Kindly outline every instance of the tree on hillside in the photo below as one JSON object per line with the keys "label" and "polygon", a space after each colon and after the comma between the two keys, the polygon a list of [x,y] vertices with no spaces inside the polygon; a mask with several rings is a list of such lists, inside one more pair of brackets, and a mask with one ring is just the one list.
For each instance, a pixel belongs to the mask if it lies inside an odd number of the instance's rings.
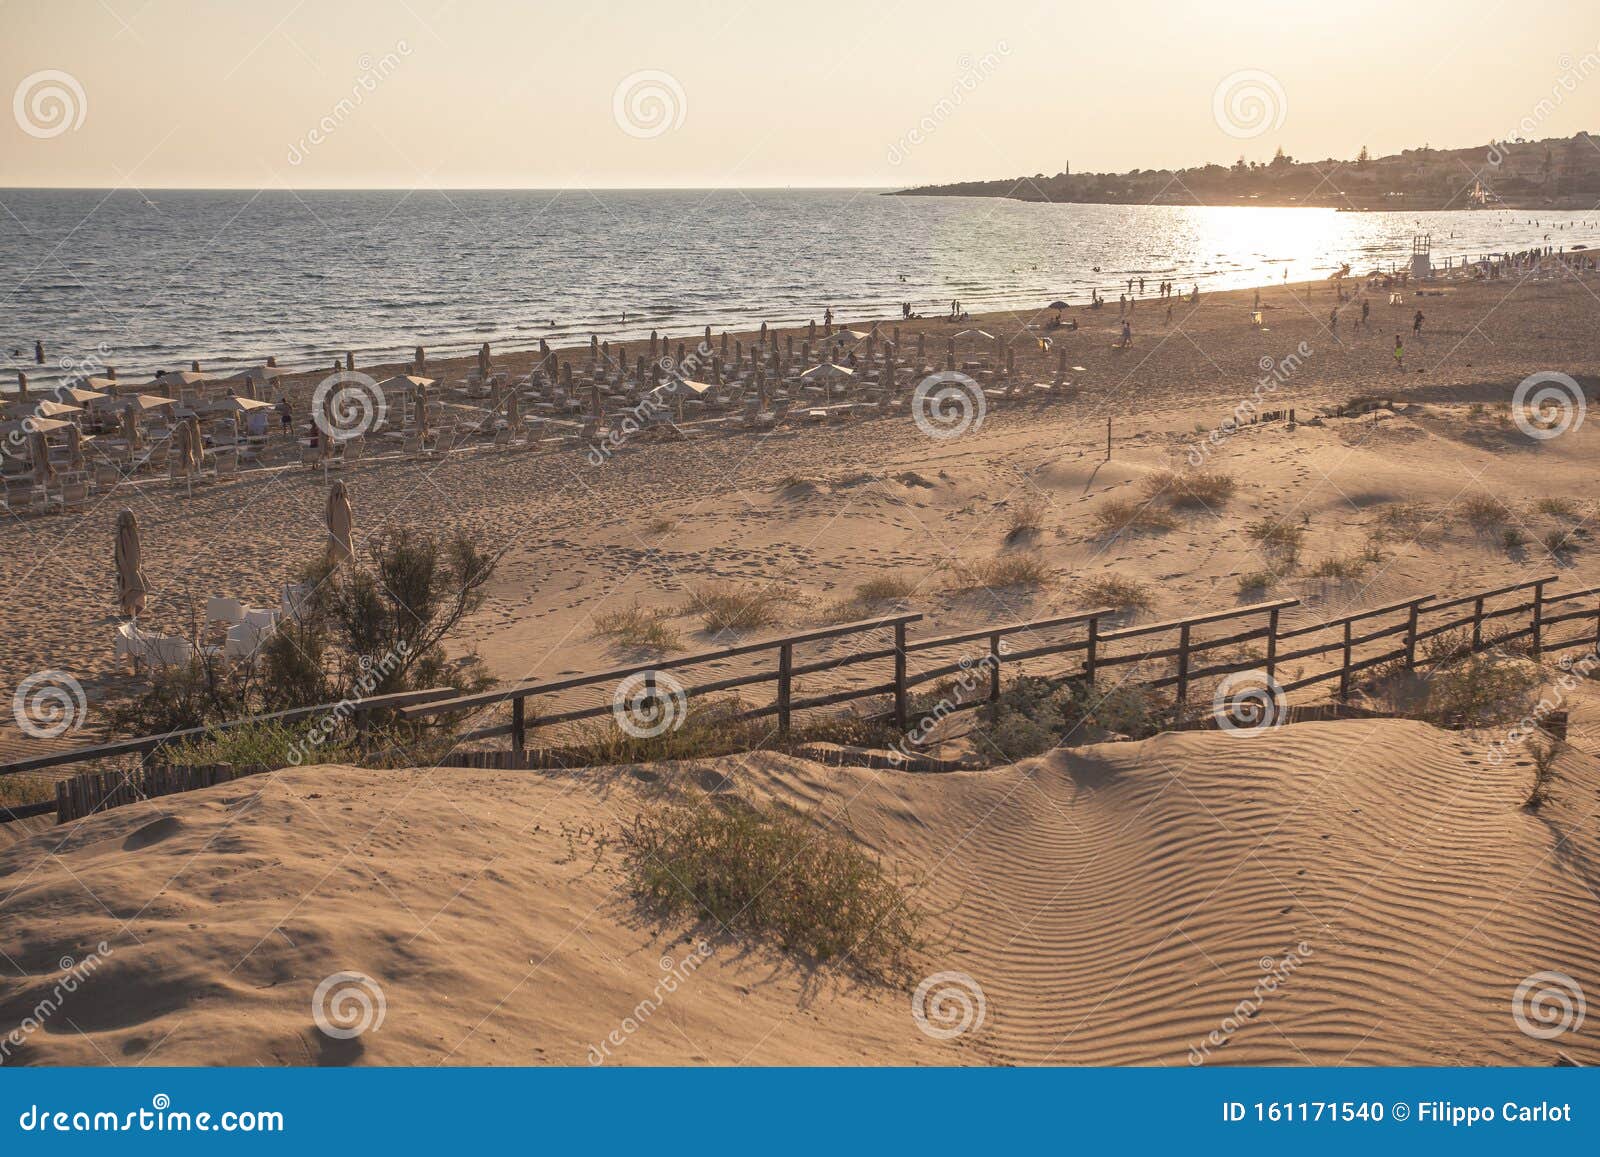
{"label": "tree on hillside", "polygon": [[1363,169],[1367,168],[1371,161],[1369,150],[1364,144],[1360,149],[1356,159],[1356,168]]}

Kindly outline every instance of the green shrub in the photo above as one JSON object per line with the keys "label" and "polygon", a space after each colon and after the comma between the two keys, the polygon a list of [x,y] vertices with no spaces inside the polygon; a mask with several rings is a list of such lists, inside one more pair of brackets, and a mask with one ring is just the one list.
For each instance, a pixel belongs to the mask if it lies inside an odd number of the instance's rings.
{"label": "green shrub", "polygon": [[714,634],[730,631],[744,631],[775,625],[781,621],[781,609],[786,597],[779,587],[729,582],[709,582],[696,587],[691,593],[688,609],[699,614],[706,630]]}
{"label": "green shrub", "polygon": [[735,797],[700,797],[686,806],[671,806],[640,815],[625,835],[626,864],[633,895],[657,917],[713,923],[721,930],[768,939],[809,962],[835,964],[870,979],[906,985],[915,975],[924,919],[904,886],[856,844],[810,817],[775,805],[756,805]]}
{"label": "green shrub", "polygon": [[1139,581],[1113,574],[1107,574],[1086,579],[1080,589],[1080,597],[1088,604],[1095,606],[1109,606],[1117,609],[1140,612],[1149,610],[1153,604],[1153,598],[1148,587]]}
{"label": "green shrub", "polygon": [[668,608],[645,608],[636,603],[628,607],[594,616],[595,634],[614,640],[623,647],[664,653],[683,650],[683,644],[680,634],[670,623],[674,613]]}

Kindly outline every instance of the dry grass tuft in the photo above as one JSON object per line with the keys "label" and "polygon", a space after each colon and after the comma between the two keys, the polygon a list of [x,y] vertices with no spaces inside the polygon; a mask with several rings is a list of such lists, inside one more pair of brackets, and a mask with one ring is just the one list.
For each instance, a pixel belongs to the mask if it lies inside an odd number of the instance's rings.
{"label": "dry grass tuft", "polygon": [[675,612],[667,608],[645,608],[636,603],[629,607],[595,616],[594,623],[595,634],[601,637],[609,638],[628,648],[661,652],[679,651],[683,649],[682,639],[677,629],[670,624]]}
{"label": "dry grass tuft", "polygon": [[1104,504],[1093,514],[1103,533],[1116,534],[1130,531],[1163,531],[1172,529],[1178,524],[1167,511],[1150,503],[1123,499],[1114,499]]}
{"label": "dry grass tuft", "polygon": [[700,616],[706,629],[713,633],[748,630],[775,625],[781,621],[781,609],[786,596],[779,587],[727,582],[710,582],[693,589],[687,609]]}
{"label": "dry grass tuft", "polygon": [[1162,501],[1176,509],[1214,509],[1226,503],[1236,489],[1235,481],[1231,475],[1219,472],[1196,472],[1167,470],[1148,476],[1144,483],[1145,493],[1151,502]]}
{"label": "dry grass tuft", "polygon": [[1511,518],[1511,510],[1500,498],[1490,495],[1472,495],[1462,500],[1459,505],[1460,512],[1472,526],[1480,530],[1496,528],[1505,524]]}
{"label": "dry grass tuft", "polygon": [[1112,574],[1086,579],[1079,592],[1090,606],[1103,605],[1135,611],[1148,611],[1154,602],[1147,585],[1122,576]]}
{"label": "dry grass tuft", "polygon": [[990,559],[973,561],[957,560],[949,564],[958,590],[993,589],[1012,587],[1040,587],[1052,581],[1053,572],[1041,556],[1032,552],[1015,552]]}

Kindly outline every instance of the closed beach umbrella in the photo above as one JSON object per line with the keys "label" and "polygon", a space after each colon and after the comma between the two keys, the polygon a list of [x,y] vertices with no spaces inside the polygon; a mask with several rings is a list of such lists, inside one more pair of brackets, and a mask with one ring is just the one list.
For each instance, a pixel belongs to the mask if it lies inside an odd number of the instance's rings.
{"label": "closed beach umbrella", "polygon": [[418,385],[416,391],[417,426],[421,434],[425,439],[429,431],[429,391],[427,385]]}
{"label": "closed beach umbrella", "polygon": [[140,410],[138,406],[131,404],[123,408],[122,419],[122,432],[130,451],[138,449],[142,441],[138,417]]}
{"label": "closed beach umbrella", "polygon": [[506,410],[507,423],[510,428],[515,429],[521,425],[519,393],[513,389],[507,397]]}
{"label": "closed beach umbrella", "polygon": [[329,537],[328,551],[330,560],[335,563],[354,562],[353,537],[353,516],[344,481],[339,480],[330,489],[327,502],[326,520]]}
{"label": "closed beach umbrella", "polygon": [[198,471],[204,463],[204,443],[198,416],[192,415],[184,421],[190,432],[189,447],[189,461],[192,469]]}
{"label": "closed beach umbrella", "polygon": [[33,476],[36,484],[43,487],[48,486],[54,477],[54,471],[49,461],[48,446],[44,432],[34,432],[30,437]]}
{"label": "closed beach umbrella", "polygon": [[478,354],[478,367],[481,379],[487,379],[489,374],[490,356],[489,343],[483,343],[480,347]]}
{"label": "closed beach umbrella", "polygon": [[183,472],[187,473],[192,467],[192,452],[191,447],[192,433],[187,421],[181,421],[175,426],[172,434],[174,444],[172,452],[176,454],[177,463]]}
{"label": "closed beach umbrella", "polygon": [[82,439],[82,433],[76,425],[70,425],[66,431],[68,453],[69,469],[76,470],[82,470],[84,461]]}
{"label": "closed beach umbrella", "polygon": [[147,588],[142,571],[142,550],[137,522],[132,510],[124,509],[118,513],[114,550],[119,610],[124,616],[137,617],[144,610]]}

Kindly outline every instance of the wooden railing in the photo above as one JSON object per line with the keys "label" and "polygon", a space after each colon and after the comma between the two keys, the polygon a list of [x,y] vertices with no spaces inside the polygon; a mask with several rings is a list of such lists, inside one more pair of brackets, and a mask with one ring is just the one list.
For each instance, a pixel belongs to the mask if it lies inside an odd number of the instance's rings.
{"label": "wooden railing", "polygon": [[396,693],[360,699],[325,703],[262,715],[222,721],[204,726],[48,753],[0,765],[0,774],[27,772],[91,762],[128,755],[146,755],[168,746],[205,738],[215,733],[253,724],[270,723],[286,724],[341,713],[353,718],[359,731],[370,713],[450,698],[456,694],[454,689],[446,687]]}
{"label": "wooden railing", "polygon": [[[689,697],[776,683],[775,701],[742,710],[739,719],[776,715],[780,735],[788,733],[794,712],[889,696],[894,726],[907,731],[911,689],[978,670],[987,686],[946,710],[977,706],[1000,697],[1003,670],[1036,660],[1081,655],[1081,662],[1050,674],[1096,681],[1113,668],[1132,667],[1125,680],[1150,689],[1172,688],[1174,723],[1184,722],[1196,683],[1250,670],[1263,670],[1267,683],[1285,694],[1323,683],[1336,683],[1335,698],[1348,700],[1356,674],[1387,663],[1416,667],[1420,645],[1455,631],[1464,633],[1461,649],[1474,651],[1526,640],[1532,655],[1578,646],[1600,646],[1600,606],[1570,609],[1572,602],[1600,595],[1600,586],[1553,593],[1551,576],[1440,601],[1430,593],[1308,624],[1285,626],[1283,614],[1301,603],[1289,597],[1159,622],[1126,624],[1124,614],[1106,607],[1055,617],[919,639],[907,639],[906,627],[920,615],[891,616],[578,676],[534,682],[402,708],[403,719],[511,705],[511,720],[474,730],[464,740],[510,736],[514,750],[525,750],[530,729],[608,715],[616,709],[610,701],[539,715],[531,714],[527,701],[572,690],[655,678],[659,673],[765,654],[775,656],[775,665],[748,673],[697,683],[674,680],[674,693]],[[886,660],[894,662],[892,678],[835,688],[827,694],[795,697],[795,679],[825,673],[839,677],[853,666]],[[797,645],[854,637],[864,645],[845,654],[799,665],[793,660]],[[1550,628],[1591,619],[1594,630],[1551,642]],[[884,628],[894,632],[891,645],[869,646],[862,637]],[[1332,664],[1308,672],[1298,665],[1330,655]],[[1485,630],[1515,616],[1528,616],[1526,625]],[[1224,657],[1216,652],[1252,646],[1258,650]],[[1246,618],[1264,620],[1239,630],[1235,623]],[[941,660],[920,668],[912,663],[922,657]],[[1496,605],[1508,596],[1526,596],[1508,605]],[[1074,635],[1066,639],[1048,637],[1065,629]]]}
{"label": "wooden railing", "polygon": [[[978,706],[1001,696],[1003,669],[1071,655],[1082,659],[1046,674],[1098,682],[1113,668],[1131,667],[1121,681],[1152,689],[1172,688],[1174,724],[1185,722],[1196,682],[1259,669],[1284,694],[1333,681],[1337,700],[1349,698],[1355,674],[1386,663],[1416,667],[1420,645],[1460,631],[1458,652],[1523,642],[1534,657],[1574,647],[1600,648],[1600,602],[1574,605],[1600,596],[1600,585],[1553,593],[1554,577],[1544,577],[1439,601],[1435,595],[1422,595],[1312,623],[1285,626],[1284,615],[1300,601],[1286,598],[1152,623],[1127,623],[1125,613],[1110,607],[912,640],[906,630],[923,616],[909,613],[858,621],[597,672],[522,683],[469,695],[433,689],[302,708],[205,727],[57,752],[0,765],[0,774],[33,771],[152,751],[217,731],[257,722],[290,723],[339,711],[358,720],[379,709],[410,720],[510,707],[510,718],[460,735],[461,742],[509,736],[515,750],[525,750],[530,730],[609,715],[618,709],[609,695],[600,702],[541,714],[530,712],[529,701],[639,679],[648,695],[666,672],[763,659],[757,669],[696,681],[671,681],[685,698],[775,684],[772,701],[741,708],[737,718],[775,717],[779,734],[789,733],[795,713],[882,697],[898,730],[909,731],[912,689],[976,672],[986,685],[948,705],[947,711]],[[797,662],[797,650],[812,645],[846,643],[846,651]],[[822,694],[798,694],[798,681],[827,675],[834,685]],[[1333,655],[1332,665],[1279,677],[1293,665]],[[850,681],[857,669],[880,663],[889,670]],[[1578,622],[1586,629],[1557,638],[1550,632]],[[1219,657],[1216,652],[1253,646],[1259,650]],[[1242,619],[1265,620],[1237,630]]]}

